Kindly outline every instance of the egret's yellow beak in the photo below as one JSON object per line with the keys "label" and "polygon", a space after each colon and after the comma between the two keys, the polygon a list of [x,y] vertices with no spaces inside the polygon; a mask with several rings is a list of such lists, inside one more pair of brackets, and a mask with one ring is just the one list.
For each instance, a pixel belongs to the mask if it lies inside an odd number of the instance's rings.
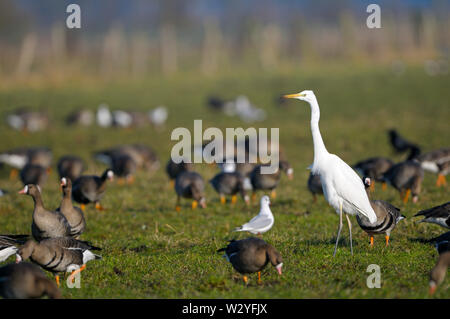
{"label": "egret's yellow beak", "polygon": [[305,94],[297,93],[293,94],[289,94],[282,96],[285,98],[296,98],[305,96]]}

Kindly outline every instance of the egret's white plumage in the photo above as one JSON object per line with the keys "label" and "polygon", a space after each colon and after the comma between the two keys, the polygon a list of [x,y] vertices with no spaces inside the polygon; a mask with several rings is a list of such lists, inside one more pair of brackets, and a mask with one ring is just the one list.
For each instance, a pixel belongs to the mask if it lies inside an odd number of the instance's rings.
{"label": "egret's white plumage", "polygon": [[247,223],[235,229],[234,231],[247,231],[253,234],[261,234],[266,232],[271,229],[274,223],[274,217],[270,209],[270,200],[268,196],[262,196],[260,203],[260,211],[258,215],[253,218]]}
{"label": "egret's white plumage", "polygon": [[[324,144],[319,128],[320,111],[318,103],[313,91],[306,90],[296,94],[285,95],[286,98],[294,98],[308,102],[311,108],[311,129],[314,146],[314,161],[311,167],[312,174],[319,174],[321,181],[324,195],[329,204],[333,207],[340,216],[340,223],[335,250],[335,254],[342,226],[342,211],[350,215],[354,215],[358,214],[367,217],[371,223],[375,223],[377,219],[376,215],[371,206],[361,178],[358,175],[352,168],[336,155],[329,153]],[[350,231],[350,243],[351,241],[351,222],[346,214]]]}

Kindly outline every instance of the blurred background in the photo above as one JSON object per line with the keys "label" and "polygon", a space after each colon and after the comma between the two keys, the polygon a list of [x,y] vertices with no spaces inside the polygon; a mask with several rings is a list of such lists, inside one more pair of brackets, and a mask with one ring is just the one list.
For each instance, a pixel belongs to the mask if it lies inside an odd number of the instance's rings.
{"label": "blurred background", "polygon": [[[366,25],[366,6],[374,1],[341,0],[337,1],[269,0],[190,0],[110,0],[106,1],[26,0],[0,0],[0,82],[36,76],[54,80],[90,76],[108,79],[128,77],[166,76],[183,72],[208,76],[223,72],[246,69],[261,69],[266,72],[327,65],[386,65],[401,73],[405,64],[420,64],[432,75],[448,72],[448,61],[450,42],[450,2],[445,0],[429,0],[377,1],[381,8],[382,29],[369,29]],[[81,6],[81,29],[68,29],[65,24],[67,5],[74,2]]]}

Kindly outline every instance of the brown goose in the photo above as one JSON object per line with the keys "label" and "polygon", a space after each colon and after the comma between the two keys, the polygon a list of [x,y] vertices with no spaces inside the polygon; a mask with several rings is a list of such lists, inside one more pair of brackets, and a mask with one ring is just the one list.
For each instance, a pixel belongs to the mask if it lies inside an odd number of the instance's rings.
{"label": "brown goose", "polygon": [[419,163],[412,161],[405,161],[394,165],[383,175],[383,180],[387,182],[399,191],[402,199],[404,203],[407,203],[410,194],[412,194],[412,199],[415,204],[418,200],[418,195],[420,194],[421,188],[424,173]]}
{"label": "brown goose", "polygon": [[70,179],[63,177],[61,180],[61,185],[63,194],[63,198],[57,211],[61,213],[67,220],[71,228],[71,232],[70,236],[78,240],[80,236],[85,230],[86,226],[84,215],[81,209],[73,206],[72,199],[72,183]]}
{"label": "brown goose", "polygon": [[27,235],[0,235],[0,262],[2,262],[8,259],[11,255],[15,254],[18,249],[17,247],[21,245],[27,240],[29,236]]}
{"label": "brown goose", "polygon": [[364,216],[357,215],[356,218],[359,225],[370,237],[370,244],[373,248],[375,234],[385,234],[386,246],[388,246],[389,242],[390,234],[395,227],[399,221],[405,218],[405,216],[400,214],[400,210],[386,201],[378,200],[370,200],[370,193],[371,179],[367,177],[363,178],[364,185],[372,207],[377,217],[377,221],[373,224]]}
{"label": "brown goose", "polygon": [[450,148],[443,148],[441,149],[435,150],[421,155],[416,158],[421,164],[422,168],[426,171],[439,174],[436,183],[438,187],[447,185],[445,176],[450,172]]}
{"label": "brown goose", "polygon": [[86,109],[82,109],[80,110],[76,110],[69,114],[66,119],[66,123],[70,125],[76,125],[89,126],[93,124],[95,118],[94,113],[90,110]]}
{"label": "brown goose", "polygon": [[310,174],[307,182],[307,186],[309,190],[312,194],[314,203],[317,202],[317,194],[323,194],[322,184],[320,179],[320,175],[316,174],[315,175],[311,173]]}
{"label": "brown goose", "polygon": [[225,195],[232,195],[231,202],[232,204],[236,203],[237,199],[236,193],[239,193],[247,205],[249,202],[249,198],[246,192],[244,187],[245,177],[239,173],[235,172],[221,172],[216,175],[209,181],[220,197],[220,203],[225,204],[226,200]]}
{"label": "brown goose", "polygon": [[84,162],[80,157],[71,155],[67,155],[62,157],[61,157],[57,165],[59,176],[61,178],[65,177],[70,179],[73,181],[79,177],[80,177],[85,168],[85,166]]}
{"label": "brown goose", "polygon": [[25,132],[33,132],[46,129],[49,123],[49,118],[46,112],[37,111],[33,111],[26,107],[16,110],[13,114],[8,115],[7,120],[8,124],[14,129],[19,130]]}
{"label": "brown goose", "polygon": [[20,178],[24,186],[25,185],[31,184],[38,185],[41,187],[46,183],[50,170],[39,165],[31,164],[27,164],[20,172]]}
{"label": "brown goose", "polygon": [[36,264],[40,266],[44,269],[53,273],[56,275],[56,281],[59,287],[59,273],[64,272],[71,272],[73,276],[76,273],[80,272],[86,268],[85,264],[91,260],[100,259],[102,257],[91,252],[95,250],[101,250],[100,248],[93,246],[90,243],[66,237],[47,239],[40,242],[32,240],[27,241],[19,250],[17,254],[16,262],[18,262],[29,259]]}
{"label": "brown goose", "polygon": [[137,169],[137,165],[135,161],[129,155],[125,154],[121,154],[121,155],[113,157],[112,162],[112,169],[115,175],[119,177],[119,183],[123,184],[123,178],[128,184],[132,184],[134,181],[134,175]]}
{"label": "brown goose", "polygon": [[126,155],[130,156],[134,161],[139,169],[143,168],[149,171],[153,171],[159,168],[160,164],[157,156],[154,150],[147,146],[139,144],[134,144],[130,145],[123,145],[119,146],[109,149],[97,152],[93,155],[96,159],[112,167],[114,158],[119,156]]}
{"label": "brown goose", "polygon": [[171,182],[172,188],[175,184],[175,180],[180,173],[187,171],[192,171],[193,169],[193,164],[188,162],[185,160],[181,159],[179,163],[176,163],[170,158],[167,163],[166,168],[166,172],[168,175]]}
{"label": "brown goose", "polygon": [[181,197],[193,199],[192,205],[192,209],[195,209],[199,203],[202,208],[206,208],[206,201],[204,195],[204,187],[205,189],[204,181],[200,174],[195,172],[187,171],[178,175],[175,182],[175,190],[177,195],[177,199],[176,210],[181,211],[180,200]]}
{"label": "brown goose", "polygon": [[55,283],[48,279],[41,269],[35,265],[27,262],[22,262],[17,264],[9,264],[0,268],[0,296],[7,299],[29,299],[40,298],[46,295],[52,299],[61,299],[61,294]]}
{"label": "brown goose", "polygon": [[70,236],[72,231],[67,219],[58,211],[49,211],[44,206],[39,188],[36,185],[30,184],[25,186],[23,190],[19,191],[19,194],[30,195],[33,199],[34,203],[33,220],[31,228],[33,237],[38,241],[50,238]]}
{"label": "brown goose", "polygon": [[[281,255],[275,248],[261,239],[253,237],[250,237],[239,241],[231,240],[227,247],[219,249],[218,252],[225,251],[224,257],[232,264],[233,268],[241,274],[248,274],[258,272],[258,283],[261,283],[261,272],[269,262],[274,266],[281,276],[283,261]],[[248,277],[244,275],[243,279],[246,284],[248,283]]]}
{"label": "brown goose", "polygon": [[[373,157],[356,163],[353,167],[360,175],[368,177],[371,179],[371,186],[370,190],[373,191],[374,189],[375,182],[383,182],[383,175],[395,164],[390,160],[383,157]],[[382,189],[385,190],[387,184],[383,183],[382,185]]]}
{"label": "brown goose", "polygon": [[112,180],[114,176],[114,172],[110,169],[106,169],[101,177],[93,175],[84,175],[75,180],[73,184],[72,191],[72,197],[74,201],[81,204],[81,208],[84,212],[85,208],[85,204],[94,203],[97,210],[104,210],[100,203],[101,198],[103,197],[106,190],[107,180]]}
{"label": "brown goose", "polygon": [[441,205],[437,206],[418,212],[415,216],[424,216],[424,218],[419,222],[424,222],[433,223],[441,226],[446,228],[450,228],[450,202],[448,202]]}
{"label": "brown goose", "polygon": [[434,294],[436,290],[438,285],[439,285],[444,281],[447,271],[447,270],[450,265],[450,241],[443,241],[436,245],[439,255],[438,261],[431,271],[430,274],[429,291],[430,295]]}
{"label": "brown goose", "polygon": [[52,153],[50,149],[43,147],[33,147],[31,148],[23,147],[14,149],[0,153],[0,163],[4,163],[14,168],[11,171],[10,177],[11,179],[15,178],[18,174],[18,170],[22,169],[28,164],[32,164],[41,166],[48,169],[51,165],[52,159]]}
{"label": "brown goose", "polygon": [[[270,174],[262,174],[261,170],[262,164],[255,167],[250,176],[251,183],[254,191],[259,190],[271,190],[271,197],[274,198],[276,197],[276,193],[275,189],[278,185],[281,175],[281,171],[284,171],[287,175],[289,179],[293,179],[293,170],[290,165],[287,161],[279,161],[279,168],[276,173]],[[255,199],[255,194],[253,194],[252,199]]]}

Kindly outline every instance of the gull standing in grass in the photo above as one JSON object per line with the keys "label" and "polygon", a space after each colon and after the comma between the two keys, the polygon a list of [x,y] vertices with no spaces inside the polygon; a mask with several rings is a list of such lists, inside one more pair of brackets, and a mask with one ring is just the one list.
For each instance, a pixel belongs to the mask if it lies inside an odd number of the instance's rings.
{"label": "gull standing in grass", "polygon": [[270,201],[269,196],[266,195],[261,198],[260,203],[260,211],[258,215],[253,218],[247,223],[237,228],[233,231],[247,231],[253,234],[259,235],[266,232],[271,229],[274,223],[274,217],[270,209]]}
{"label": "gull standing in grass", "polygon": [[328,152],[324,144],[319,128],[320,111],[318,103],[313,91],[306,90],[299,93],[286,95],[285,98],[293,98],[305,101],[309,103],[311,108],[311,126],[314,148],[314,161],[311,170],[313,174],[319,174],[321,180],[324,196],[328,202],[338,213],[340,218],[335,248],[333,256],[335,256],[343,223],[342,222],[342,213],[345,211],[349,229],[351,253],[353,254],[352,242],[351,223],[348,215],[359,215],[367,217],[370,223],[374,223],[378,220],[376,214],[371,206],[362,181],[358,175],[350,166],[337,156]]}

